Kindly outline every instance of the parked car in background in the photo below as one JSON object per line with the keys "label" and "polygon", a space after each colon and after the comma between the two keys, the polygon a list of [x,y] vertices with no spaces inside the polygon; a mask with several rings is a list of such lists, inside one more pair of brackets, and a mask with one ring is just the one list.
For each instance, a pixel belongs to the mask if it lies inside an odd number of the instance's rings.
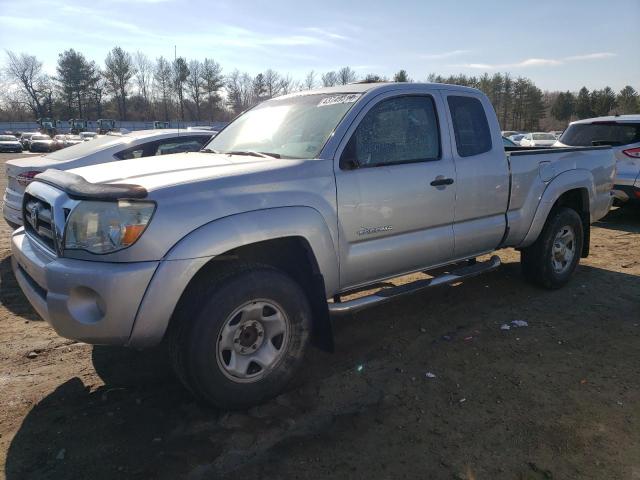
{"label": "parked car in background", "polygon": [[30,137],[29,144],[29,150],[32,152],[49,152],[53,151],[52,147],[53,141],[50,136],[43,134],[35,134]]}
{"label": "parked car in background", "polygon": [[57,151],[45,156],[11,160],[6,162],[7,187],[5,192],[3,213],[6,221],[15,229],[22,224],[22,198],[25,187],[30,183],[34,176],[50,168],[62,170],[114,161],[174,153],[200,150],[212,137],[212,132],[165,129],[159,130],[136,131],[128,134],[112,133],[99,137],[89,142],[80,141],[77,145]]}
{"label": "parked car in background", "polygon": [[[165,342],[179,377],[197,397],[221,408],[247,408],[279,394],[302,364],[309,343],[333,347],[330,314],[348,314],[424,288],[453,283],[499,267],[499,256],[476,263],[475,258],[502,248],[519,248],[523,274],[529,282],[552,290],[567,284],[578,264],[589,252],[590,224],[609,212],[615,159],[609,147],[505,151],[495,112],[487,96],[475,89],[445,84],[369,83],[305,91],[269,100],[242,114],[214,138],[201,152],[94,165],[69,171],[50,170],[36,177],[24,194],[25,227],[11,235],[12,268],[18,283],[38,314],[62,336],[89,343],[149,347]],[[381,281],[425,269],[435,276],[375,292]],[[372,290],[364,296],[348,298],[355,291]]]}
{"label": "parked car in background", "polygon": [[40,133],[36,132],[23,132],[21,135],[19,140],[22,145],[24,150],[29,150],[29,142],[30,138],[34,135],[38,135]]}
{"label": "parked car in background", "polygon": [[552,135],[548,133],[544,132],[532,132],[524,135],[520,142],[520,146],[535,147],[550,147],[556,142],[556,138]]}
{"label": "parked car in background", "polygon": [[551,134],[557,139],[562,135],[563,131],[550,131],[549,133]]}
{"label": "parked car in background", "polygon": [[0,153],[11,152],[22,152],[23,150],[22,144],[20,142],[15,136],[11,135],[0,135]]}
{"label": "parked car in background", "polygon": [[521,133],[522,132],[516,131],[502,131],[501,134],[503,137],[507,137],[508,138],[514,135]]}
{"label": "parked car in background", "polygon": [[98,134],[95,132],[80,132],[79,135],[82,139],[84,141],[88,141],[98,137]]}
{"label": "parked car in background", "polygon": [[502,136],[503,144],[506,147],[518,147],[519,145],[515,143],[511,140],[509,138]]}
{"label": "parked car in background", "polygon": [[555,144],[558,147],[575,147],[599,145],[612,145],[617,163],[617,167],[613,193],[617,204],[633,203],[640,206],[640,114],[599,117],[572,122]]}
{"label": "parked car in background", "polygon": [[519,145],[520,145],[521,140],[525,137],[525,134],[523,133],[518,133],[520,134],[515,134],[508,137],[511,140],[515,143]]}
{"label": "parked car in background", "polygon": [[69,134],[65,136],[64,145],[66,147],[76,145],[83,142],[84,140],[79,135],[75,135]]}
{"label": "parked car in background", "polygon": [[52,144],[52,151],[59,150],[66,147],[65,143],[66,137],[67,136],[63,134],[59,134],[54,136]]}
{"label": "parked car in background", "polygon": [[217,129],[211,126],[190,126],[186,128],[188,129],[186,130],[194,130],[209,131],[217,133],[218,131]]}

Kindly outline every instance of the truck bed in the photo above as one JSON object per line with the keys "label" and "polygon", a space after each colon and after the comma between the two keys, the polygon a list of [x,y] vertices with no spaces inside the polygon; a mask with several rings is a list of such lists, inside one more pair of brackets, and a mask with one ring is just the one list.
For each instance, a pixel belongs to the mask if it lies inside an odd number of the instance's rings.
{"label": "truck bed", "polygon": [[[520,246],[532,226],[532,222],[546,189],[553,185],[555,179],[564,173],[570,175],[577,170],[586,171],[593,179],[594,198],[597,199],[591,210],[591,222],[605,215],[609,208],[609,191],[613,180],[611,176],[614,170],[615,160],[610,146],[600,146],[596,147],[557,148],[533,147],[505,147],[511,175],[509,203],[507,211],[507,231],[504,246]],[[609,162],[603,161],[603,156],[610,157]],[[608,163],[613,168],[603,168]],[[598,184],[600,189],[596,191]]]}

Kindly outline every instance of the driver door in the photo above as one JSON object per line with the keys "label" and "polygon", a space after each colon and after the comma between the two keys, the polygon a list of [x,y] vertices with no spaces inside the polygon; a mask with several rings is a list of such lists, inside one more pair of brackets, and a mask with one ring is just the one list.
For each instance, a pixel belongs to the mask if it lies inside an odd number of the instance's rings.
{"label": "driver door", "polygon": [[438,93],[396,96],[391,92],[371,101],[358,116],[338,151],[340,160],[335,168],[340,236],[340,273],[342,290],[443,263],[452,259],[454,250],[452,222],[454,217],[455,193],[455,172],[448,135],[443,135],[438,119],[443,117],[444,107]]}

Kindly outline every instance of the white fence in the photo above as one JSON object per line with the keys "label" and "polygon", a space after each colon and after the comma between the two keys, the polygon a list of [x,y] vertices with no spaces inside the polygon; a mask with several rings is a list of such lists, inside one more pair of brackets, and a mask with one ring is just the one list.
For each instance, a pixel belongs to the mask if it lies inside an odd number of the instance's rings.
{"label": "white fence", "polygon": [[[0,133],[6,132],[15,132],[36,131],[40,128],[37,122],[0,122]],[[124,128],[131,131],[136,130],[153,129],[154,125],[153,121],[144,122],[140,121],[136,122],[132,121],[116,121],[116,129]],[[190,126],[210,126],[219,129],[223,128],[228,122],[185,122],[173,121],[169,123],[169,128],[186,128]],[[67,133],[70,127],[68,121],[59,121],[57,129],[61,133]],[[88,131],[97,131],[97,126],[96,121],[88,121]]]}

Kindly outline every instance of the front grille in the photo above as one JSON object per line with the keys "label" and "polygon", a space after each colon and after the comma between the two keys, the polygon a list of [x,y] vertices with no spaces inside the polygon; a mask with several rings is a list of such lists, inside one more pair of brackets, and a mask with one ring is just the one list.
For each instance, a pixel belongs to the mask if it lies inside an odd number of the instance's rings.
{"label": "front grille", "polygon": [[25,194],[23,205],[23,220],[26,232],[38,240],[52,251],[56,252],[55,243],[55,231],[53,219],[53,211],[50,204],[40,199],[29,194]]}

